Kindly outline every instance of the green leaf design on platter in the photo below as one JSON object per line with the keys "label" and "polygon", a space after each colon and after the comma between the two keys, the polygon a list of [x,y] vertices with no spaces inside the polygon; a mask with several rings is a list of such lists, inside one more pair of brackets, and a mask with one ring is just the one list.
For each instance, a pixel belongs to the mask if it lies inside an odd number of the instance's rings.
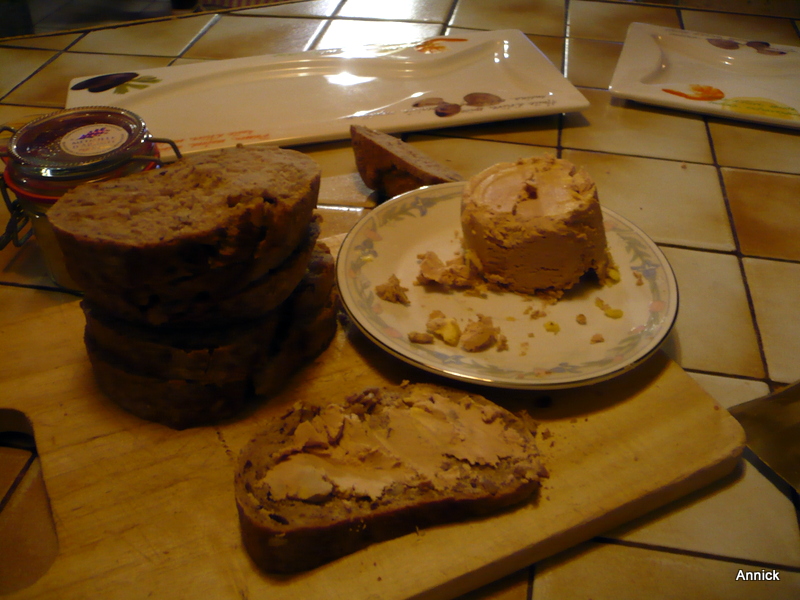
{"label": "green leaf design on platter", "polygon": [[157,77],[149,75],[142,75],[119,85],[114,88],[114,94],[123,94],[127,93],[133,89],[145,89],[153,84],[159,83],[163,80]]}

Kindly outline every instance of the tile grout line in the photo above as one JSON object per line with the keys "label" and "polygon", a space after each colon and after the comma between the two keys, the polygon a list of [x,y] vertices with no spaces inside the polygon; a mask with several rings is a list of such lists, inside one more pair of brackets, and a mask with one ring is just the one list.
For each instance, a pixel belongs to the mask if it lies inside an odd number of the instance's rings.
{"label": "tile grout line", "polygon": [[221,14],[214,14],[212,17],[201,29],[181,50],[170,62],[170,66],[174,64],[176,60],[182,58],[188,50],[189,50],[215,25],[221,20]]}
{"label": "tile grout line", "polygon": [[30,455],[10,486],[6,494],[2,497],[0,497],[0,514],[11,500],[15,492],[20,485],[30,469],[37,456],[35,451]]}
{"label": "tile grout line", "polygon": [[[6,94],[0,96],[0,104],[6,98],[32,79],[36,75],[49,65],[53,63],[56,59],[63,55],[66,51],[64,48],[60,50],[55,50],[53,56],[46,60],[14,86],[11,87]],[[84,33],[78,38],[80,39],[86,34]]]}
{"label": "tile grout line", "polygon": [[446,35],[447,29],[454,27],[453,22],[459,2],[459,0],[452,0],[446,15],[445,16],[442,25],[441,31],[441,35]]}
{"label": "tile grout line", "polygon": [[614,545],[669,554],[698,558],[720,562],[735,564],[740,564],[759,568],[783,570],[794,573],[800,574],[800,566],[794,566],[750,559],[731,557],[705,552],[676,548],[654,544],[624,540],[601,536],[592,537],[592,541],[602,544]]}
{"label": "tile grout line", "polygon": [[772,391],[775,387],[775,383],[771,376],[765,350],[763,337],[755,309],[754,303],[744,263],[745,254],[742,250],[740,241],[723,173],[722,168],[719,162],[709,122],[709,116],[704,116],[703,121],[710,150],[728,220],[729,225],[734,242],[735,249],[734,253],[736,257],[740,275],[744,289],[751,321],[754,329],[765,382],[769,385]]}
{"label": "tile grout line", "polygon": [[[640,6],[654,8],[673,8],[679,11],[687,10],[692,12],[711,13],[749,17],[757,17],[796,20],[800,18],[800,10],[798,10],[795,16],[767,14],[763,14],[758,12],[751,12],[733,11],[716,8],[711,8],[696,6],[682,6],[674,4],[666,4],[656,1],[643,1],[637,0],[637,5]],[[627,7],[630,6],[630,0],[588,0],[586,1],[599,2]]]}
{"label": "tile grout line", "polygon": [[534,588],[536,572],[536,567],[537,563],[533,563],[527,567],[527,577],[526,596],[525,600],[533,600],[534,596]]}

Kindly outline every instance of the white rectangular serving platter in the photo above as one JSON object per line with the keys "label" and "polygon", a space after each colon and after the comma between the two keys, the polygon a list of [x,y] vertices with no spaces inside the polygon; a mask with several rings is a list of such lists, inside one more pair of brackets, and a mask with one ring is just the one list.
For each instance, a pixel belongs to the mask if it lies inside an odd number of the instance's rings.
{"label": "white rectangular serving platter", "polygon": [[131,79],[108,89],[86,90],[87,76],[71,81],[66,107],[106,105],[128,109],[141,116],[154,136],[172,139],[184,153],[251,143],[289,145],[349,138],[349,126],[355,123],[390,132],[419,130],[583,110],[590,103],[522,32],[513,29],[434,38],[415,43],[321,50],[298,53],[248,57],[145,70],[130,74]]}
{"label": "white rectangular serving platter", "polygon": [[800,128],[800,47],[770,44],[760,40],[748,40],[633,22],[629,27],[623,49],[612,78],[610,93],[616,97],[688,111],[782,127]]}

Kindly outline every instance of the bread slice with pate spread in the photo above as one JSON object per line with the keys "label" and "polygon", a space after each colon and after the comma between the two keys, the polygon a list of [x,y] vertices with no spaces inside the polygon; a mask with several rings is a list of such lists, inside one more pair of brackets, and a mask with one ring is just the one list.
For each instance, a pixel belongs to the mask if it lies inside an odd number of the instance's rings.
{"label": "bread slice with pate spread", "polygon": [[337,403],[318,405],[296,403],[242,449],[235,479],[235,490],[244,547],[258,566],[266,572],[289,573],[311,569],[375,543],[431,526],[486,514],[532,499],[537,493],[543,473],[530,418],[518,416],[480,396],[426,383],[369,389]]}
{"label": "bread slice with pate spread", "polygon": [[415,147],[394,136],[358,125],[352,125],[350,129],[351,141],[359,174],[367,187],[377,192],[383,197],[389,198],[427,185],[463,180],[462,176],[454,170],[438,162]]}

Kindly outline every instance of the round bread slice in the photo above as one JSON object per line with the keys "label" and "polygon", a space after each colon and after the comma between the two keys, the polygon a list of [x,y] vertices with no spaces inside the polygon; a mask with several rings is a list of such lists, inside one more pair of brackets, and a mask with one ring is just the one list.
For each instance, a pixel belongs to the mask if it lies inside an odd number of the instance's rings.
{"label": "round bread slice", "polygon": [[244,546],[254,561],[265,572],[288,573],[311,569],[373,543],[415,531],[419,528],[491,513],[534,497],[543,473],[529,419],[519,417],[478,395],[434,385],[409,383],[403,386],[369,389],[340,401],[326,404],[298,403],[270,423],[241,450],[235,480],[235,492]]}
{"label": "round bread slice", "polygon": [[103,394],[118,406],[144,420],[155,422],[180,430],[192,427],[215,424],[241,411],[252,396],[252,388],[248,379],[211,383],[180,379],[163,379],[131,371],[96,346],[90,338],[85,338],[86,348],[96,382]]}
{"label": "round bread slice", "polygon": [[229,324],[191,328],[149,327],[115,318],[85,300],[81,304],[86,320],[85,336],[93,342],[95,347],[127,368],[140,374],[166,379],[182,379],[214,384],[247,379],[252,374],[255,362],[275,347],[287,324],[320,318],[320,313],[329,301],[335,280],[335,273],[331,254],[326,246],[318,242],[303,280],[288,299],[276,309],[257,319]]}
{"label": "round bread slice", "polygon": [[463,178],[458,172],[438,162],[415,147],[391,135],[358,125],[352,125],[350,129],[351,141],[358,171],[366,186],[385,197],[392,197],[427,185],[462,180]]}
{"label": "round bread slice", "polygon": [[201,274],[213,268],[249,260],[264,254],[277,264],[292,250],[305,231],[317,202],[321,169],[314,160],[299,152],[269,147],[250,146],[188,156],[161,168],[116,179],[81,185],[64,195],[47,213],[63,252],[67,268],[74,280],[83,288],[128,289],[163,284],[179,278]]}
{"label": "round bread slice", "polygon": [[[292,323],[289,329],[291,339],[304,339],[304,346],[290,343],[284,344],[275,339],[263,348],[268,357],[259,360],[244,377],[237,379],[238,373],[231,374],[231,379],[223,378],[212,383],[195,379],[163,378],[136,371],[128,365],[121,364],[118,358],[99,348],[91,337],[85,337],[86,348],[98,386],[107,398],[128,412],[146,420],[159,423],[178,430],[194,427],[217,424],[226,419],[233,418],[254,400],[253,380],[257,369],[265,369],[266,365],[275,363],[276,367],[268,395],[262,389],[259,398],[276,393],[294,373],[313,357],[307,350],[312,346],[317,354],[323,351],[335,334],[337,323],[337,311],[329,304],[319,309],[317,315],[307,315],[306,320]],[[300,347],[307,351],[300,354]]]}
{"label": "round bread slice", "polygon": [[296,313],[291,326],[281,336],[275,337],[278,343],[272,347],[268,353],[262,355],[256,362],[253,369],[253,381],[255,395],[266,397],[272,396],[286,384],[289,377],[303,365],[311,361],[326,349],[336,334],[339,303],[338,291],[334,288],[329,291],[327,303],[310,314],[307,309],[300,313]]}
{"label": "round bread slice", "polygon": [[299,247],[279,266],[241,289],[236,289],[229,295],[215,297],[203,290],[190,294],[179,293],[166,287],[162,288],[160,294],[143,295],[135,291],[128,294],[114,293],[98,288],[85,289],[85,298],[92,304],[121,319],[153,326],[186,326],[224,324],[258,318],[275,309],[290,296],[303,279],[313,254],[320,231],[320,224],[313,220],[307,228],[307,235]]}

